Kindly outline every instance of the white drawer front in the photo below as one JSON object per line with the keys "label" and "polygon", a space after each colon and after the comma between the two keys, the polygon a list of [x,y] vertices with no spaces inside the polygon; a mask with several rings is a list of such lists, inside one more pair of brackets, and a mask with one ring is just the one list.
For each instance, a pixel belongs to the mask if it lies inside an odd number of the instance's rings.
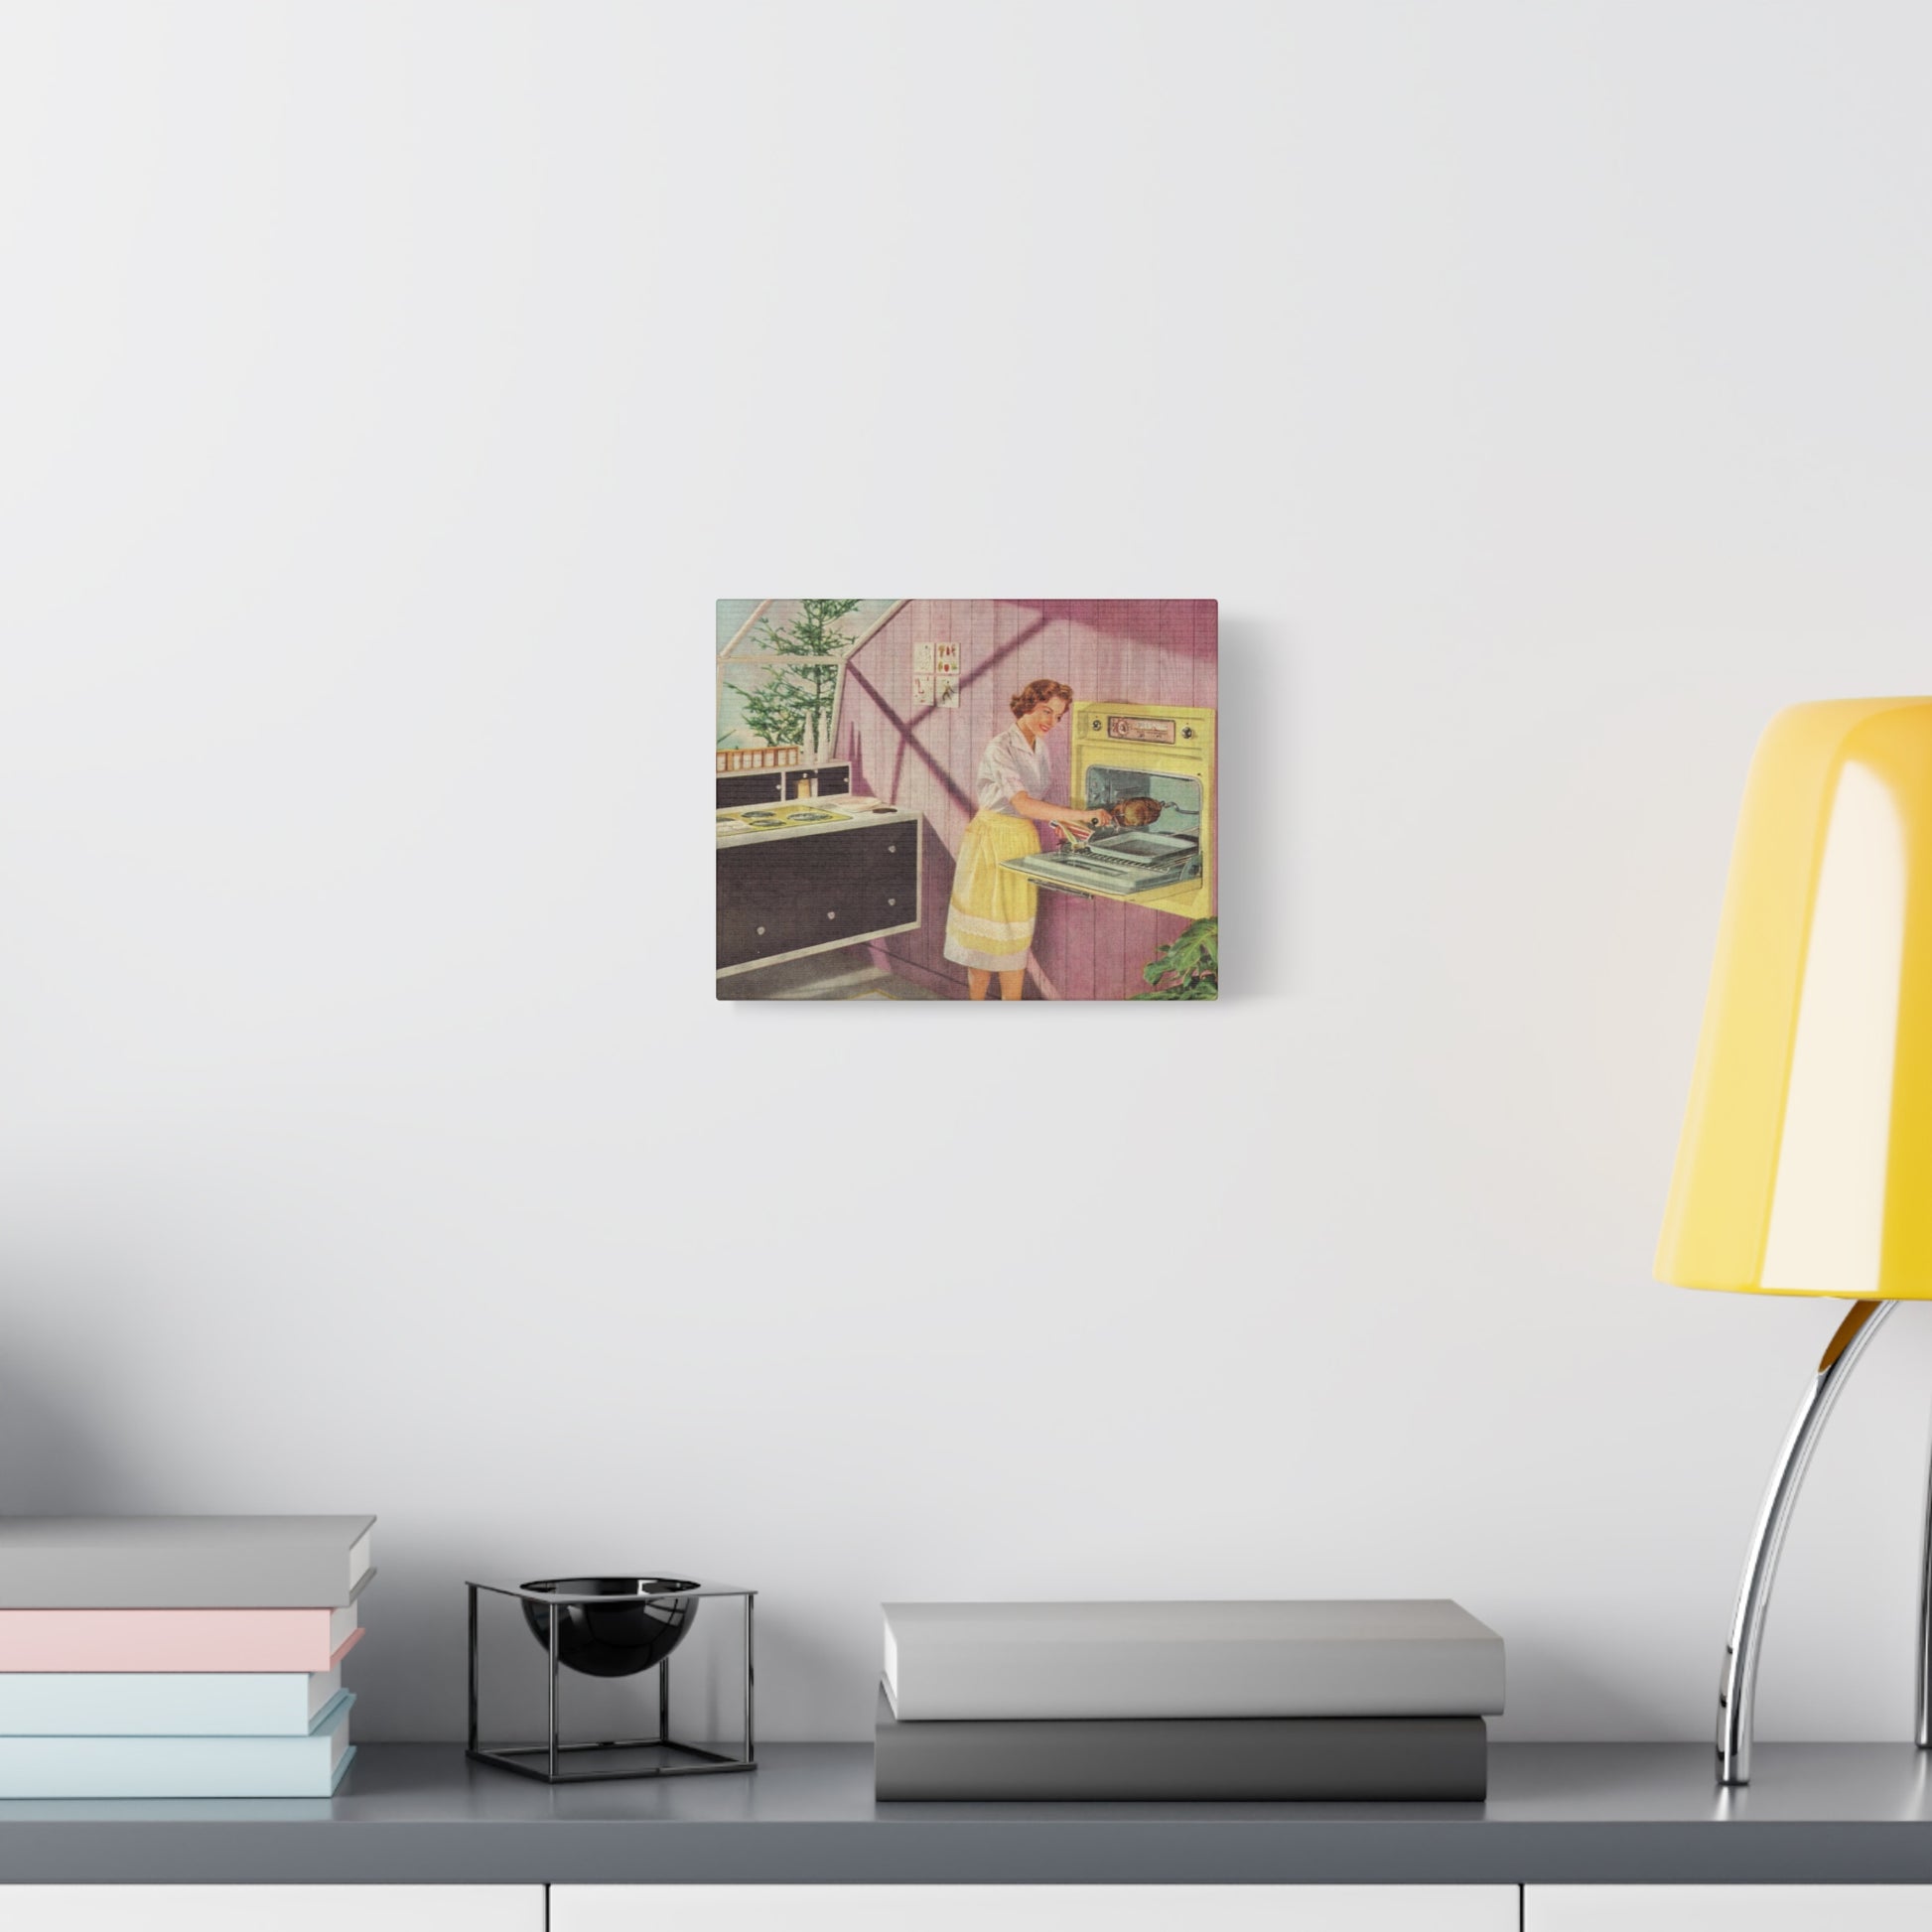
{"label": "white drawer front", "polygon": [[542,1886],[224,1885],[0,1885],[0,1932],[544,1932],[545,1902]]}
{"label": "white drawer front", "polygon": [[1524,1932],[1932,1932],[1932,1886],[1871,1885],[1530,1886],[1525,1889]]}
{"label": "white drawer front", "polygon": [[702,1932],[1517,1932],[1519,1900],[1515,1886],[1439,1887],[1187,1885],[951,1886],[576,1886],[559,1884],[551,1891],[550,1932],[664,1932],[667,1927],[702,1928]]}

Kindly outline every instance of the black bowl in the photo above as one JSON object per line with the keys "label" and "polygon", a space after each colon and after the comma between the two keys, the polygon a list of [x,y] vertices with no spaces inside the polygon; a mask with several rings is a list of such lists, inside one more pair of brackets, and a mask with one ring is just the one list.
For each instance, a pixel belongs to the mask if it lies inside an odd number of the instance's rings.
{"label": "black bowl", "polygon": [[[608,1678],[633,1675],[654,1666],[679,1645],[698,1609],[698,1598],[671,1595],[652,1602],[568,1603],[556,1606],[560,1621],[557,1640],[559,1663],[582,1674]],[[698,1584],[677,1579],[586,1577],[525,1583],[521,1588],[571,1595],[632,1596],[637,1593],[695,1590]],[[548,1651],[552,1607],[524,1600],[522,1607],[529,1629]]]}

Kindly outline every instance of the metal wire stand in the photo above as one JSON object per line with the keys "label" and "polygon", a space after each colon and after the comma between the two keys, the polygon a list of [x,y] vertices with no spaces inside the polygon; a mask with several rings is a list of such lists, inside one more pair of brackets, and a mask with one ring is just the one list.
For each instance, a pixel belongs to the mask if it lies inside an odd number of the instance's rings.
{"label": "metal wire stand", "polygon": [[[757,1762],[755,1744],[754,1590],[743,1587],[700,1585],[671,1591],[570,1595],[477,1583],[467,1582],[469,1647],[467,1758],[550,1784],[696,1775],[754,1770]],[[695,1597],[738,1597],[743,1599],[743,1753],[737,1756],[681,1742],[669,1735],[668,1655],[657,1663],[657,1727],[655,1736],[567,1745],[562,1742],[559,1709],[559,1633],[564,1620],[560,1613],[548,1616],[548,1737],[543,1744],[485,1746],[480,1742],[479,1721],[481,1697],[480,1592],[546,1605],[647,1603]],[[606,1761],[613,1752],[658,1751],[661,1761],[620,1768],[573,1768]]]}

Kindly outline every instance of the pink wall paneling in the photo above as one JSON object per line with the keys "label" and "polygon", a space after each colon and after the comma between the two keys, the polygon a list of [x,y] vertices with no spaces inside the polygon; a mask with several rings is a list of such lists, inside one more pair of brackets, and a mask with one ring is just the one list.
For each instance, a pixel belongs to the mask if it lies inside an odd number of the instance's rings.
{"label": "pink wall paneling", "polygon": [[[835,755],[852,762],[854,787],[924,815],[924,885],[919,929],[880,941],[875,948],[893,967],[956,997],[966,997],[966,970],[943,958],[945,914],[959,842],[975,809],[974,777],[987,742],[1011,723],[1010,697],[1035,677],[1052,677],[1071,686],[1077,698],[1217,708],[1216,608],[1211,600],[1065,601],[1049,600],[909,600],[855,652],[848,667]],[[1119,1000],[1143,989],[1142,966],[1185,923],[1178,916],[1107,900],[1082,900],[1042,891],[1029,982],[1029,997]],[[912,644],[956,642],[961,658],[957,709],[914,703]],[[1056,798],[1068,795],[1068,741],[1058,732],[1050,744]]]}

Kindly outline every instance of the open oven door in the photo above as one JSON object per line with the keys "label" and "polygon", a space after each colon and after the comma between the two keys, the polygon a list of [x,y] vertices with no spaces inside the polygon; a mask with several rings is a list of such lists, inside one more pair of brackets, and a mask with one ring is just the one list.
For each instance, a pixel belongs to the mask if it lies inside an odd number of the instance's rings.
{"label": "open oven door", "polygon": [[1199,892],[1202,854],[1195,838],[1129,830],[1101,831],[1087,841],[1067,839],[1055,849],[1001,862],[1043,889],[1087,898],[1107,898],[1182,911]]}
{"label": "open oven door", "polygon": [[1071,786],[1073,797],[1110,813],[1113,822],[1085,838],[1062,834],[1058,846],[1001,862],[1038,887],[1079,897],[1116,899],[1194,918],[1212,913],[1213,711],[1094,702],[1074,706]]}

